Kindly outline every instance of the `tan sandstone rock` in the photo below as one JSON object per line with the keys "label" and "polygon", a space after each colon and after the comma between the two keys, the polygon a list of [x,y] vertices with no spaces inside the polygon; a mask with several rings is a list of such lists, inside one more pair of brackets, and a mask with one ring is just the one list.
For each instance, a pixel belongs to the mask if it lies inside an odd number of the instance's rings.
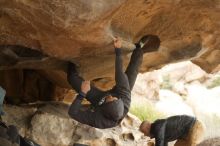
{"label": "tan sandstone rock", "polygon": [[[79,65],[81,74],[87,79],[91,79],[103,78],[110,81],[114,74],[114,50],[112,44],[112,36],[118,36],[129,42],[137,42],[144,34],[155,34],[159,36],[162,42],[159,50],[155,52],[145,54],[141,71],[146,71],[158,68],[168,63],[184,60],[190,60],[201,67],[209,73],[219,65],[219,48],[220,44],[219,33],[219,18],[220,20],[219,9],[220,4],[218,0],[201,0],[197,1],[193,0],[146,0],[108,0],[104,1],[96,0],[91,1],[81,0],[77,0],[73,1],[69,0],[46,0],[42,1],[38,0],[34,1],[24,0],[0,0],[0,70],[15,68],[24,69],[42,69],[41,73],[47,74],[51,74],[50,78],[45,74],[46,79],[52,81],[54,85],[69,87],[64,75],[57,79],[57,73],[53,69],[60,71],[66,69],[66,61],[71,61]],[[130,57],[126,57],[125,66]]]}
{"label": "tan sandstone rock", "polygon": [[143,137],[143,134],[139,132],[138,128],[140,124],[140,120],[139,120],[134,116],[130,114],[126,117],[120,125],[114,128],[106,129],[97,129],[77,122],[67,116],[68,105],[54,102],[54,103],[45,104],[45,103],[38,104],[28,105],[21,107],[15,106],[5,105],[5,111],[7,114],[3,116],[3,120],[7,122],[7,124],[13,124],[17,126],[21,134],[32,139],[43,146],[71,146],[74,142],[86,144],[92,146],[147,146],[149,140],[147,137]]}

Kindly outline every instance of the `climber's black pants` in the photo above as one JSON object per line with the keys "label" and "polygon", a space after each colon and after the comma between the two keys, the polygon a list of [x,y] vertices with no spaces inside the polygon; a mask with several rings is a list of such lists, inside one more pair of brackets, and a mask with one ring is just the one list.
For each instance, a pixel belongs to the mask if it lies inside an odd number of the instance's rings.
{"label": "climber's black pants", "polygon": [[[130,87],[130,90],[132,90],[136,80],[139,68],[142,62],[143,58],[143,52],[141,48],[135,48],[133,52],[128,66],[124,74],[120,72],[121,68],[117,64],[122,64],[122,59],[118,59],[116,58],[116,71],[117,81],[119,84],[123,84],[120,86]],[[89,101],[95,106],[98,105],[99,101],[105,96],[108,94],[116,94],[117,96],[117,90],[115,90],[117,85],[112,88],[111,90],[107,91],[103,91],[97,88],[92,84],[91,85],[91,90],[87,93],[86,98]],[[75,91],[79,93],[81,90],[81,85],[84,80],[82,77],[80,77],[76,69],[76,67],[75,65],[71,63],[68,68],[67,77],[67,79],[70,84]],[[128,85],[122,85],[124,84],[130,84]],[[128,79],[128,82],[125,80]]]}

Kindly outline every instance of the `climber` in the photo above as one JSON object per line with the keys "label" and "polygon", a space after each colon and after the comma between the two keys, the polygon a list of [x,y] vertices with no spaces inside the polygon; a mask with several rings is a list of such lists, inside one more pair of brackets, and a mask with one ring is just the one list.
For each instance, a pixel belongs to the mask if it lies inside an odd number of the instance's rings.
{"label": "climber", "polygon": [[[68,82],[70,83],[73,88],[78,94],[76,98],[73,102],[69,109],[69,115],[74,119],[80,122],[97,128],[101,128],[101,129],[114,127],[118,125],[127,114],[130,106],[131,98],[131,91],[134,85],[138,72],[140,66],[142,62],[144,52],[148,52],[148,49],[152,50],[153,47],[155,52],[159,48],[160,42],[159,37],[152,35],[148,35],[143,37],[136,45],[136,49],[133,51],[130,62],[125,72],[123,72],[122,52],[121,47],[121,41],[118,37],[114,41],[115,52],[116,56],[115,63],[115,79],[116,85],[110,90],[106,91],[102,91],[97,88],[92,84],[90,84],[90,81],[86,81],[78,75],[77,69],[75,64],[70,63],[68,68],[67,75]],[[81,101],[85,98],[90,101],[92,106],[94,107],[93,110],[89,109],[83,111],[81,110],[82,106]]]}
{"label": "climber", "polygon": [[30,140],[19,135],[19,133],[16,127],[17,126],[11,125],[7,126],[2,120],[2,116],[5,114],[3,110],[3,103],[5,96],[6,92],[0,85],[0,146],[41,146],[36,143]]}
{"label": "climber", "polygon": [[204,132],[204,127],[202,123],[194,117],[189,116],[185,115],[180,115],[176,116],[173,116],[166,119],[162,119],[156,120],[153,124],[148,121],[143,121],[141,125],[140,126],[140,131],[144,133],[145,135],[155,139],[155,146],[168,146],[168,142],[177,140],[177,141],[174,146],[195,146],[202,141],[203,134]]}
{"label": "climber", "polygon": [[0,119],[3,114],[4,116],[3,105],[4,100],[6,92],[0,85]]}
{"label": "climber", "polygon": [[3,107],[3,103],[6,92],[0,85],[0,146],[4,146],[8,145],[19,146],[20,144],[20,140],[19,136],[18,131],[15,126],[11,125],[10,126],[6,126],[2,121],[2,117],[4,114]]}

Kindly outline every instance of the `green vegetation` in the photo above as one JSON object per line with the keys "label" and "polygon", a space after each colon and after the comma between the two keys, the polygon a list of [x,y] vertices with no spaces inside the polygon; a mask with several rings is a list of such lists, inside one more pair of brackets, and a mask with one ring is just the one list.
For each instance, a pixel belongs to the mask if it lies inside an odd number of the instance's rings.
{"label": "green vegetation", "polygon": [[187,99],[187,95],[179,95],[182,97],[183,101],[186,101]]}
{"label": "green vegetation", "polygon": [[172,90],[173,86],[170,80],[170,76],[169,75],[165,75],[164,77],[163,75],[163,81],[160,87],[161,89],[165,89]]}
{"label": "green vegetation", "polygon": [[219,86],[220,86],[220,76],[218,77],[216,77],[208,87],[209,88],[213,88]]}
{"label": "green vegetation", "polygon": [[214,125],[219,125],[220,123],[220,117],[215,114],[214,114],[211,119],[212,119],[213,126]]}
{"label": "green vegetation", "polygon": [[165,115],[156,110],[154,106],[153,108],[153,105],[147,102],[143,103],[132,103],[131,105],[130,112],[134,115],[138,117],[141,121],[147,120],[151,122],[155,121],[157,119],[161,118],[165,118]]}

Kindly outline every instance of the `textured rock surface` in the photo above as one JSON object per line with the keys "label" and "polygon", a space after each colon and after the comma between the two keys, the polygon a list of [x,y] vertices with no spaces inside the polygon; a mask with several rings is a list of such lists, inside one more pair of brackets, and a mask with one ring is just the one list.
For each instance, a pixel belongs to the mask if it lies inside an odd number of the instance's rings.
{"label": "textured rock surface", "polygon": [[208,139],[204,141],[200,144],[197,146],[219,146],[220,144],[220,138],[210,138],[212,139]]}
{"label": "textured rock surface", "polygon": [[[169,89],[180,95],[187,95],[187,90],[185,86],[187,84],[191,84],[195,82],[199,82],[203,83],[207,81],[209,78],[209,74],[208,74],[199,67],[189,61],[184,61],[186,62],[175,63],[177,64],[171,64],[166,66],[161,69],[150,72],[139,74],[137,78],[136,83],[133,89],[133,96],[139,96],[146,97],[149,99],[156,100],[160,100],[159,98],[160,94],[159,93],[161,89]],[[168,98],[170,98],[169,95]]]}
{"label": "textured rock surface", "polygon": [[138,130],[138,126],[140,125],[140,121],[134,116],[129,114],[118,127],[102,130],[90,127],[86,125],[81,124],[73,120],[68,117],[67,112],[68,106],[64,104],[56,103],[46,104],[48,105],[42,104],[25,106],[21,107],[4,105],[5,110],[7,114],[3,116],[3,120],[10,124],[16,125],[19,129],[19,131],[22,135],[30,138],[44,146],[66,146],[73,145],[74,142],[88,144],[91,146],[132,146],[147,146],[149,140],[141,134]]}
{"label": "textured rock surface", "polygon": [[[89,79],[104,78],[110,80],[105,77],[112,77],[114,72],[114,60],[112,42],[112,35],[117,35],[130,42],[135,42],[145,34],[156,34],[161,38],[162,44],[159,51],[145,54],[142,67],[142,71],[158,68],[165,64],[182,60],[190,59],[207,71],[211,71],[219,65],[220,58],[219,19],[220,19],[219,10],[220,4],[218,0],[200,0],[196,1],[192,0],[156,0],[141,0],[137,1],[129,0],[108,0],[104,1],[96,0],[91,1],[81,0],[72,1],[70,0],[46,0],[42,1],[38,0],[34,1],[24,0],[0,0],[0,69],[16,68],[49,69],[64,69],[66,65],[65,61],[72,61],[76,63],[80,66],[80,71],[85,78]],[[46,73],[52,74],[48,79],[55,82],[54,84],[61,86],[69,87],[65,80],[60,81],[65,75],[57,79],[57,73],[51,70],[47,70]],[[125,57],[126,58],[125,65],[129,57]]]}
{"label": "textured rock surface", "polygon": [[[67,87],[58,81],[62,80],[66,80],[65,75],[62,79],[55,71],[54,74],[47,74],[45,70],[43,74],[42,71],[25,70],[17,69],[15,70],[6,70],[0,71],[0,85],[4,88],[6,89],[7,93],[6,101],[10,103],[16,104],[21,103],[27,103],[34,102],[39,100],[44,101],[57,100],[61,100],[68,94],[69,90],[62,87]],[[58,80],[48,80],[47,77],[49,78],[53,77]],[[61,86],[56,86],[56,85],[60,85]]]}
{"label": "textured rock surface", "polygon": [[[150,67],[171,61],[198,56],[203,54],[205,61],[215,66],[214,62],[219,63],[218,55],[220,50],[212,50],[218,48],[219,42],[217,36],[219,33],[218,26],[219,28],[219,1],[216,0],[208,1],[203,0],[197,1],[172,0],[166,1],[161,0],[157,1],[149,0],[147,1],[143,0],[136,2],[129,0],[113,0],[101,1],[97,0],[89,2],[83,0],[71,1],[68,0],[64,1],[31,1],[15,0],[11,1],[1,0],[0,12],[1,16],[0,23],[1,21],[0,45],[17,45],[41,51],[42,53],[51,57],[55,57],[64,60],[69,60],[80,57],[80,60],[94,60],[98,59],[93,57],[94,55],[101,59],[103,55],[112,54],[113,48],[109,45],[112,41],[111,34],[123,37],[126,41],[136,41],[145,34],[151,33],[159,35],[162,41],[162,59],[157,58],[159,62],[154,65],[148,65]],[[150,54],[151,57],[156,57],[157,55]],[[147,64],[153,63],[148,59]],[[88,68],[86,66],[82,63],[83,68]],[[86,56],[92,56],[91,57],[82,58]],[[197,54],[202,49],[203,51]]]}

